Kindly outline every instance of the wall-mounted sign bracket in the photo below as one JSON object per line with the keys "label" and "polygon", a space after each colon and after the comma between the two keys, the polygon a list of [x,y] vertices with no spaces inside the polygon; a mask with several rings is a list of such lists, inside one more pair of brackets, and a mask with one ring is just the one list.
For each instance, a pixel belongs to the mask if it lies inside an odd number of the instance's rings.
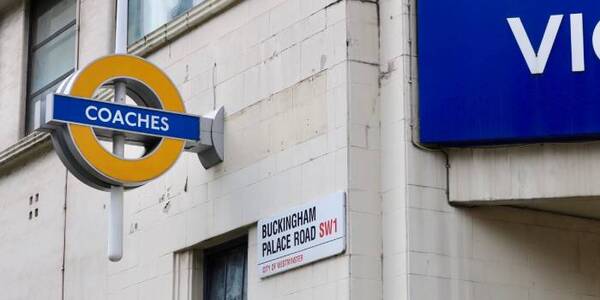
{"label": "wall-mounted sign bracket", "polygon": [[220,106],[220,108],[212,112],[201,117],[200,128],[200,141],[188,141],[185,146],[185,151],[197,153],[200,160],[205,169],[208,169],[217,164],[221,163],[224,159],[224,108]]}

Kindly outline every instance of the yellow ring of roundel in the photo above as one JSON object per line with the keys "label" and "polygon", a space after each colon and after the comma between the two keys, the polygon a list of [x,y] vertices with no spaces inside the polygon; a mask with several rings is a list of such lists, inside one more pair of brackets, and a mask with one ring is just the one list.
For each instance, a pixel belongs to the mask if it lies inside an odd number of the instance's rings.
{"label": "yellow ring of roundel", "polygon": [[[139,159],[124,159],[114,155],[105,149],[98,141],[91,127],[74,124],[69,124],[69,130],[74,143],[77,149],[88,164],[101,174],[125,185],[130,184],[142,183],[156,178],[164,173],[176,162],[184,147],[184,141],[167,138],[164,138],[153,152]],[[160,100],[165,111],[185,112],[185,107],[177,89],[168,77],[156,66],[138,57],[127,55],[112,55],[98,59],[80,71],[74,81],[70,92],[71,96],[91,98],[99,86],[112,78],[131,78],[143,83],[152,89]]]}

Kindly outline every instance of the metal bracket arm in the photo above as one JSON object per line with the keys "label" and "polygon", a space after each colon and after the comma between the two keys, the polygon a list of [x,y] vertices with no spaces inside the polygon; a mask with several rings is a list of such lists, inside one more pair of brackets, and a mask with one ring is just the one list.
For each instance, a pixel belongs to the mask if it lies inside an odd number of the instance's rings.
{"label": "metal bracket arm", "polygon": [[220,106],[220,108],[208,114],[201,116],[200,129],[200,140],[195,142],[187,141],[184,151],[196,153],[205,169],[208,169],[220,163],[224,160],[224,108]]}

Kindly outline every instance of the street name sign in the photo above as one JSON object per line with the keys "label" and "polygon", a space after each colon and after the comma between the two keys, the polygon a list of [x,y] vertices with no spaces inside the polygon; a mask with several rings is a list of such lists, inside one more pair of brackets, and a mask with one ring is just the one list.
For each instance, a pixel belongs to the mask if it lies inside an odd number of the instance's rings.
{"label": "street name sign", "polygon": [[308,203],[268,218],[259,221],[257,228],[257,238],[258,270],[259,276],[263,278],[311,263],[344,252],[346,245],[345,193],[339,192],[323,198],[317,201]]}

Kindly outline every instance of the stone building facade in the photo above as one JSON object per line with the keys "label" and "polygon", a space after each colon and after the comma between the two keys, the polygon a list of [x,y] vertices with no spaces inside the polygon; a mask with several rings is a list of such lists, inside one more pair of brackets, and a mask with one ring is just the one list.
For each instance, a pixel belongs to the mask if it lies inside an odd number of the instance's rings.
{"label": "stone building facade", "polygon": [[[108,193],[92,190],[66,171],[46,135],[28,131],[27,116],[31,109],[32,45],[32,8],[44,1],[2,0],[0,17],[0,174],[0,280],[4,299],[207,299],[207,254],[232,240],[241,241],[247,250],[244,294],[251,300],[312,299],[397,300],[600,299],[600,227],[593,198],[599,196],[594,177],[599,144],[535,145],[515,148],[431,150],[418,143],[418,84],[416,34],[416,0],[198,0],[178,14],[130,41],[129,53],[145,57],[163,69],[177,86],[190,113],[204,114],[223,104],[225,108],[225,162],[206,171],[194,154],[186,153],[164,177],[125,193],[125,258],[113,264],[106,257]],[[256,271],[256,221],[338,191],[346,192],[347,246],[343,254],[261,280]],[[114,51],[115,0],[75,0],[73,70]]]}

